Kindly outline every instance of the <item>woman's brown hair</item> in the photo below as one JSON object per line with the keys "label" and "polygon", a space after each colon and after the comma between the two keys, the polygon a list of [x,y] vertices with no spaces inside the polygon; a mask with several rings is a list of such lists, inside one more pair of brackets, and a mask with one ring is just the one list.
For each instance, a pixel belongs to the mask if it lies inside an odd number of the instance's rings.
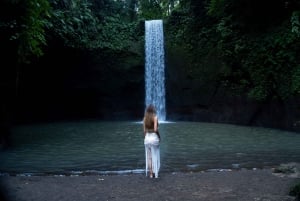
{"label": "woman's brown hair", "polygon": [[148,129],[153,129],[154,123],[154,117],[156,114],[156,110],[154,106],[154,105],[151,104],[146,108],[144,120],[145,126]]}

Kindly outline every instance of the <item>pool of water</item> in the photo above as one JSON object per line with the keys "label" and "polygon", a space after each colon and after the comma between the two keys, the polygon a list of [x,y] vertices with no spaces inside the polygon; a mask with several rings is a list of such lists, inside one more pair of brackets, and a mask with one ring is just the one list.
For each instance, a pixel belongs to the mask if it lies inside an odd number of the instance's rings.
{"label": "pool of water", "polygon": [[[26,125],[15,127],[12,133],[12,147],[0,152],[0,173],[19,174],[67,174],[110,173],[140,173],[144,171],[145,162],[142,126],[141,122],[112,122],[90,121],[79,121],[77,122],[53,123],[46,124]],[[258,168],[269,167],[289,162],[300,162],[300,134],[272,129],[221,124],[192,122],[167,122],[160,123],[161,145],[161,172],[184,171],[197,171],[211,169],[250,168]]]}

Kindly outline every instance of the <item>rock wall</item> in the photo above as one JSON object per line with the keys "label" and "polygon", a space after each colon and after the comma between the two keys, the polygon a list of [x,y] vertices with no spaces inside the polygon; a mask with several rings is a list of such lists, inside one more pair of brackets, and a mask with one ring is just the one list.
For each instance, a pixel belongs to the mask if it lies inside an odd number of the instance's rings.
{"label": "rock wall", "polygon": [[299,131],[300,109],[299,103],[300,97],[292,97],[284,101],[274,100],[269,100],[262,102],[256,101],[248,98],[246,94],[241,93],[238,95],[231,92],[222,85],[218,79],[218,72],[222,70],[222,61],[220,61],[212,55],[208,55],[203,62],[195,68],[194,65],[184,53],[174,50],[169,49],[167,57],[167,73],[166,77],[167,93],[167,119],[172,120],[213,122],[239,124],[243,125],[268,127],[291,130],[295,131]]}
{"label": "rock wall", "polygon": [[[100,52],[86,52],[65,50],[66,54],[56,54],[52,52],[34,64],[28,66],[22,77],[22,88],[17,105],[15,118],[19,122],[55,121],[62,120],[94,118],[102,120],[141,120],[144,113],[144,98],[145,94],[144,81],[144,61],[142,55],[130,54],[121,54],[116,58],[111,55]],[[180,121],[197,121],[227,123],[278,128],[298,131],[300,126],[299,98],[292,98],[283,102],[277,101],[259,102],[249,99],[244,95],[237,96],[230,93],[220,85],[214,74],[220,66],[218,62],[205,63],[198,72],[189,72],[184,58],[169,52],[166,58],[166,90],[167,120]],[[205,71],[206,65],[210,66],[210,71]]]}

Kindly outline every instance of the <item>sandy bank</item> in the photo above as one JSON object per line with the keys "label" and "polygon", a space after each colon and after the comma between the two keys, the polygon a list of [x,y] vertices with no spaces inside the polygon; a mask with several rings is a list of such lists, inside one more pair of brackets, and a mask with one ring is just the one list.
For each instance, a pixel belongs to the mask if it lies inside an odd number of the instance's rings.
{"label": "sandy bank", "polygon": [[151,179],[142,174],[116,175],[72,176],[25,176],[21,177],[9,176],[1,176],[2,194],[2,199],[9,201],[93,201],[104,201],[108,200],[119,201],[170,201],[174,200],[187,201],[256,201],[291,201],[295,198],[288,195],[289,189],[300,179],[285,177],[281,177],[273,174],[271,169],[264,169],[262,170],[238,170],[232,171],[210,172],[184,173],[161,173],[159,179]]}

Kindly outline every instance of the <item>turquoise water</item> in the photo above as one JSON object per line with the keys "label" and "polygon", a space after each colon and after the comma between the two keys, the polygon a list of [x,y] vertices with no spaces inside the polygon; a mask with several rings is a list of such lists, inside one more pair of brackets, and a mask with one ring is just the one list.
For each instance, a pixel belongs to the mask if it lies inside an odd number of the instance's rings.
{"label": "turquoise water", "polygon": [[[24,173],[33,174],[60,174],[117,173],[128,172],[139,173],[143,172],[145,163],[142,126],[141,122],[117,122],[84,121],[80,122],[55,123],[20,126],[13,129],[12,140],[13,145],[10,149],[0,152],[0,173],[20,174]],[[211,169],[224,169],[236,167],[243,168],[259,168],[275,166],[281,163],[294,162],[300,162],[300,134],[272,129],[239,126],[222,124],[191,122],[171,122],[160,124],[161,144],[161,172],[184,171],[197,171]]]}

